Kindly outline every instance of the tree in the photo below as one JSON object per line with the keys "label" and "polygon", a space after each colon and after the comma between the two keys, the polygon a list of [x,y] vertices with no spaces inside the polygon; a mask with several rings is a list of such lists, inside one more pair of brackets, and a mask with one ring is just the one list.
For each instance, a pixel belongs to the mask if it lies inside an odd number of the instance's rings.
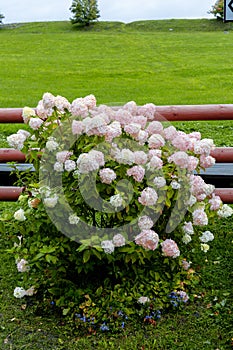
{"label": "tree", "polygon": [[97,2],[97,0],[73,0],[70,10],[73,14],[73,17],[70,19],[72,24],[79,24],[84,26],[88,26],[91,22],[95,21],[100,17]]}
{"label": "tree", "polygon": [[224,1],[222,0],[217,0],[213,6],[212,5],[212,9],[207,13],[213,14],[217,19],[223,19],[224,15]]}
{"label": "tree", "polygon": [[2,24],[3,17],[4,18],[5,18],[3,14],[0,13],[0,24]]}

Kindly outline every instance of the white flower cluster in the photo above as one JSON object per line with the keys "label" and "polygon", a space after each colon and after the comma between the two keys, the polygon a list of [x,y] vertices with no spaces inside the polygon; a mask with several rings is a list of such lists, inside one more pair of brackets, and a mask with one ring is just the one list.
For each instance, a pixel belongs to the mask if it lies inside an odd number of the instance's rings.
{"label": "white flower cluster", "polygon": [[210,241],[214,240],[214,236],[212,232],[208,231],[206,231],[201,234],[203,235],[199,237],[200,241],[204,243],[206,243]]}
{"label": "white flower cluster", "polygon": [[25,140],[29,137],[30,133],[26,131],[22,130],[20,130],[15,134],[13,134],[7,137],[7,141],[10,146],[18,150],[22,150],[23,149]]}
{"label": "white flower cluster", "polygon": [[14,214],[15,221],[16,220],[21,221],[25,221],[26,219],[25,213],[23,209],[21,209],[17,210]]}
{"label": "white flower cluster", "polygon": [[105,253],[110,254],[114,253],[115,247],[120,247],[125,245],[126,243],[125,237],[124,236],[120,234],[116,234],[113,238],[112,240],[105,240],[101,242],[101,246]]}
{"label": "white flower cluster", "polygon": [[33,286],[28,289],[26,291],[25,289],[21,287],[16,287],[14,290],[14,294],[13,292],[14,297],[19,298],[23,298],[25,296],[33,296],[36,292],[35,287]]}
{"label": "white flower cluster", "polygon": [[69,217],[69,222],[71,225],[75,225],[79,223],[80,219],[76,214],[71,214]]}
{"label": "white flower cluster", "polygon": [[122,206],[123,202],[123,199],[121,195],[119,194],[117,194],[110,197],[110,203],[113,207],[117,209],[117,208]]}
{"label": "white flower cluster", "polygon": [[148,297],[142,296],[138,298],[138,303],[143,304],[143,305],[150,302],[150,299]]}
{"label": "white flower cluster", "polygon": [[45,198],[44,199],[43,201],[46,207],[50,208],[54,208],[56,205],[58,201],[58,197],[57,195],[53,195],[53,196]]}
{"label": "white flower cluster", "polygon": [[28,262],[24,259],[20,259],[22,260],[16,261],[17,267],[18,272],[26,272],[31,268],[28,266]]}
{"label": "white flower cluster", "polygon": [[232,216],[233,212],[233,209],[229,206],[227,204],[223,204],[221,208],[217,211],[218,216],[222,218],[227,218],[231,216]]}
{"label": "white flower cluster", "polygon": [[46,149],[48,149],[48,151],[52,152],[58,149],[59,145],[56,141],[57,140],[53,137],[49,137],[46,143]]}

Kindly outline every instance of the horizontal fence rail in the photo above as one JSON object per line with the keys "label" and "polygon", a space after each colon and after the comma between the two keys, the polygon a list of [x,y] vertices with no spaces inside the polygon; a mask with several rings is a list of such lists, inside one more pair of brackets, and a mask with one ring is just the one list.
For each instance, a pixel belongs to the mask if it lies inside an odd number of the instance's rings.
{"label": "horizontal fence rail", "polygon": [[[8,186],[3,186],[5,187],[0,186],[0,201],[16,201],[23,191],[24,188],[22,187]],[[226,203],[232,203],[233,193],[233,188],[218,188],[213,192],[217,195],[220,196],[223,202]]]}
{"label": "horizontal fence rail", "polygon": [[[211,104],[207,105],[184,105],[162,106],[156,106],[155,120],[175,122],[173,121],[190,121],[233,120],[233,104]],[[224,175],[231,176],[231,163],[233,163],[233,147],[218,147],[210,153],[215,158],[217,163],[221,163],[212,172],[211,168],[201,174],[216,174],[217,170],[224,181]],[[0,123],[4,124],[8,124],[12,123],[17,124],[23,123],[22,112],[24,108],[0,108]],[[0,151],[0,163],[2,164],[15,161],[23,164],[26,160],[25,156],[22,152],[9,148],[2,148]],[[0,201],[16,201],[23,189],[15,186],[0,186]],[[233,203],[233,188],[219,188],[221,187],[215,189],[215,193],[220,196],[224,203]],[[114,107],[116,110],[122,107]],[[226,164],[229,170],[225,170]]]}
{"label": "horizontal fence rail", "polygon": [[[19,162],[24,163],[26,159],[25,154],[24,154],[20,151],[10,148],[0,148],[0,163],[15,161]],[[224,163],[233,162],[233,147],[217,147],[211,152],[211,156],[215,158],[218,163]]]}
{"label": "horizontal fence rail", "polygon": [[0,186],[0,201],[17,201],[18,197],[19,197],[23,190],[23,188],[14,186]]}
{"label": "horizontal fence rail", "polygon": [[164,118],[169,121],[197,121],[220,120],[233,120],[233,104],[222,104],[214,105],[185,105],[163,106],[156,106],[156,113],[155,117],[159,117],[160,114]]}
{"label": "horizontal fence rail", "polygon": [[[208,105],[184,105],[162,106],[156,106],[155,119],[160,119],[170,121],[182,121],[221,120],[233,120],[233,104],[210,104]],[[0,108],[0,123],[23,123],[22,112],[23,108]],[[121,107],[114,107],[118,109]]]}

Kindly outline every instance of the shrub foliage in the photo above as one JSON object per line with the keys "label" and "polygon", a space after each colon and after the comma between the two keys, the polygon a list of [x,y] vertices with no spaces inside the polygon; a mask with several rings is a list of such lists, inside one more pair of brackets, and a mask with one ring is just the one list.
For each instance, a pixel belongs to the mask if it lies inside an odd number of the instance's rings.
{"label": "shrub foliage", "polygon": [[149,104],[139,107],[132,101],[117,110],[103,105],[97,107],[94,95],[76,99],[71,104],[66,98],[46,93],[35,110],[25,107],[23,111],[24,122],[28,125],[29,131],[21,130],[8,137],[9,145],[25,153],[28,161],[33,164],[33,171],[21,173],[16,169],[18,184],[24,188],[18,202],[18,209],[13,213],[4,213],[6,231],[10,222],[10,234],[15,242],[9,254],[14,254],[17,268],[21,277],[13,293],[18,298],[33,298],[40,310],[55,309],[64,315],[68,315],[81,327],[87,327],[89,331],[116,329],[123,328],[127,320],[136,315],[146,322],[156,322],[166,310],[180,307],[191,299],[200,276],[195,271],[195,256],[201,256],[203,261],[214,235],[204,227],[209,223],[232,214],[231,208],[223,204],[220,198],[214,194],[214,186],[206,184],[200,176],[192,174],[214,164],[214,159],[209,155],[214,146],[212,139],[202,139],[199,132],[186,134],[158,120],[161,116],[156,114],[156,106]]}

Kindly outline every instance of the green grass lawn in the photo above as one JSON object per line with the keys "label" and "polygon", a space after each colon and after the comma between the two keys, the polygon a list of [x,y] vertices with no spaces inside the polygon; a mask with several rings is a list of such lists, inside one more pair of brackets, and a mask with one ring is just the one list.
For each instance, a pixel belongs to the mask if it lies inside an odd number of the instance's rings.
{"label": "green grass lawn", "polygon": [[[71,26],[70,22],[49,22],[8,25],[0,29],[1,49],[0,62],[1,70],[0,93],[0,107],[14,107],[35,106],[45,92],[47,91],[67,97],[70,101],[78,97],[92,93],[96,96],[98,104],[120,105],[131,100],[135,100],[137,104],[152,102],[158,105],[232,103],[232,82],[233,78],[232,61],[232,23],[223,23],[219,20],[177,20],[143,21],[126,24],[119,22],[100,22],[89,28],[81,30]],[[225,145],[233,145],[233,140],[229,122],[222,122],[216,131],[214,122],[189,124],[189,128],[200,128],[205,138],[207,134],[212,134],[216,144]],[[5,125],[0,127],[0,145],[5,145],[5,136],[13,132]]]}
{"label": "green grass lawn", "polygon": [[[0,30],[1,51],[0,56],[1,77],[0,82],[0,108],[13,107],[35,106],[43,93],[47,91],[67,97],[71,101],[77,97],[92,93],[96,96],[98,104],[120,105],[133,99],[139,104],[152,102],[158,105],[233,103],[232,90],[233,72],[232,67],[233,39],[232,24],[214,20],[165,20],[163,21],[143,21],[126,24],[118,22],[100,22],[90,28],[81,30],[72,27],[69,22],[28,23],[3,26]],[[231,349],[233,310],[232,278],[233,234],[231,219],[211,228],[217,237],[210,252],[205,256],[208,260],[205,268],[200,270],[202,277],[196,301],[186,306],[180,313],[163,316],[156,326],[140,324],[129,323],[124,332],[117,335],[109,334],[99,334],[88,337],[82,334],[63,319],[57,318],[53,311],[48,315],[33,314],[33,305],[26,305],[25,301],[17,300],[12,295],[17,274],[14,258],[7,255],[5,249],[11,245],[10,232],[0,235],[0,348],[9,350],[42,349],[62,350],[115,349],[131,350],[164,349],[204,350]],[[201,130],[202,136],[213,138],[217,146],[228,146],[233,145],[232,121],[225,122],[210,122],[178,123],[179,128],[186,131]],[[19,126],[0,125],[0,147],[7,147],[6,136],[16,131]]]}
{"label": "green grass lawn", "polygon": [[[152,102],[158,105],[224,103],[232,102],[232,31],[224,32],[226,24],[221,25],[216,21],[205,20],[181,21],[153,21],[137,22],[127,25],[116,23],[108,26],[107,23],[100,23],[87,30],[79,30],[72,28],[69,22],[28,23],[12,27],[5,26],[0,30],[1,48],[0,62],[1,70],[0,95],[0,107],[22,107],[26,105],[35,106],[43,93],[47,91],[65,96],[70,100],[91,93],[96,96],[98,103],[113,104],[120,104],[133,100],[140,104]],[[215,23],[219,30],[213,31]]]}

